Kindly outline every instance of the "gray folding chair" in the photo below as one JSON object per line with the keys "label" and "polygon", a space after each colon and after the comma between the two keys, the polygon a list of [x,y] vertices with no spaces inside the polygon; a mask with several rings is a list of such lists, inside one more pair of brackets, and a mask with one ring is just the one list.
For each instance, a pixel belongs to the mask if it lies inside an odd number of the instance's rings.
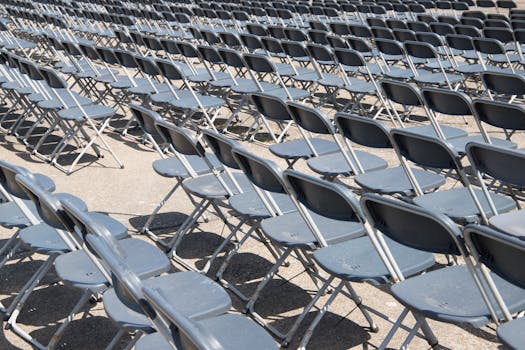
{"label": "gray folding chair", "polygon": [[[491,298],[483,291],[479,273],[472,262],[467,249],[464,245],[458,226],[444,215],[400,201],[371,194],[365,194],[360,201],[363,209],[372,226],[376,229],[374,233],[380,244],[386,260],[398,273],[398,282],[392,286],[391,293],[405,308],[398,317],[396,322],[378,349],[385,349],[399,329],[409,312],[413,315],[417,321],[399,348],[407,348],[420,327],[429,343],[433,348],[439,344],[425,318],[443,322],[460,325],[465,324],[478,328],[490,323],[494,314],[490,302]],[[404,276],[387,245],[382,243],[387,237],[400,243],[421,251],[438,254],[447,254],[458,257],[462,257],[465,263],[446,267],[411,277]],[[525,295],[522,290],[492,273],[495,282],[501,289],[504,299],[509,301],[513,311],[522,310],[525,306]]]}
{"label": "gray folding chair", "polygon": [[[350,143],[340,140],[335,128],[328,116],[318,109],[300,103],[292,102],[287,102],[287,107],[305,142],[312,152],[313,156],[307,160],[308,166],[316,172],[323,175],[326,179],[331,179],[339,175],[348,176],[385,168],[388,166],[385,160],[372,154],[362,151],[354,150]],[[329,135],[337,146],[337,150],[328,154],[320,154],[316,151],[316,147],[310,141],[312,138],[307,135],[310,133]]]}
{"label": "gray folding chair", "polygon": [[[402,129],[392,129],[391,135],[395,149],[408,176],[415,189],[416,197],[412,199],[415,204],[437,212],[445,214],[460,223],[479,222],[481,216],[490,212],[490,205],[484,198],[482,190],[474,187],[467,176],[465,168],[461,162],[461,155],[454,149],[450,143],[431,137],[414,134]],[[461,185],[457,187],[424,194],[419,186],[408,165],[408,160],[423,167],[456,172],[458,181]],[[496,207],[502,212],[510,211],[515,208],[515,202],[510,198],[492,192],[491,197]]]}
{"label": "gray folding chair", "polygon": [[[369,311],[387,319],[382,313],[366,307],[352,286],[352,283],[368,282],[374,285],[381,285],[387,283],[391,279],[396,280],[397,275],[389,265],[385,265],[374,247],[379,244],[374,241],[374,235],[368,235],[331,244],[321,244],[321,248],[312,253],[312,258],[321,269],[328,273],[329,277],[323,280],[323,284],[309,304],[293,325],[297,326],[328,288],[333,288],[332,293],[308,328],[299,348],[304,349],[318,324],[338,294],[342,294],[354,301],[366,320],[371,331],[376,332],[378,328],[373,321]],[[367,231],[371,229],[362,214],[357,198],[346,188],[338,184],[332,183],[292,170],[285,170],[284,176],[291,189],[292,195],[300,204],[299,209],[310,229],[314,234],[322,237],[320,229],[308,215],[304,208],[324,217],[350,222],[359,221]],[[434,257],[430,254],[417,251],[409,247],[398,244],[394,241],[389,241],[393,254],[397,257],[400,267],[405,275],[413,275],[421,272],[434,265]],[[286,345],[292,337],[288,337],[282,344]]]}
{"label": "gray folding chair", "polygon": [[[219,285],[202,275],[195,272],[180,272],[151,277],[139,273],[135,266],[138,260],[149,259],[145,256],[140,256],[126,248],[122,241],[117,241],[108,231],[106,227],[88,219],[79,217],[88,230],[85,239],[87,247],[104,262],[103,266],[111,279],[112,288],[104,292],[103,297],[104,307],[109,317],[122,328],[110,345],[114,344],[127,331],[138,332],[126,348],[130,348],[144,334],[154,333],[160,325],[151,308],[144,299],[142,288],[154,288],[168,298],[172,304],[179,308],[184,315],[194,320],[201,320],[221,315],[227,312],[231,307],[231,301],[228,295]],[[141,249],[144,254],[152,254],[151,248],[164,257],[164,263],[169,266],[169,262],[163,252],[148,244]]]}
{"label": "gray folding chair", "polygon": [[[505,191],[511,197],[515,199],[519,209],[520,209],[518,200],[525,185],[520,174],[522,169],[525,165],[525,155],[522,151],[511,150],[496,146],[473,142],[467,145],[467,155],[471,165],[477,181],[480,185],[483,196],[489,205],[490,209],[486,214],[482,215],[483,224],[488,225],[498,230],[517,237],[521,237],[525,236],[525,232],[522,224],[525,220],[524,214],[523,210],[511,211],[504,213],[500,213],[492,198],[492,194],[489,191],[489,186],[494,187],[501,192]],[[488,184],[487,176],[492,180]],[[496,188],[495,180],[499,182]]]}
{"label": "gray folding chair", "polygon": [[496,324],[500,324],[497,330],[497,335],[506,346],[512,349],[519,349],[523,348],[525,338],[522,331],[524,317],[513,319],[512,314],[516,311],[522,311],[516,305],[515,301],[507,296],[507,287],[500,279],[513,287],[517,287],[521,290],[515,292],[523,298],[525,294],[525,280],[519,267],[525,256],[525,245],[522,239],[492,230],[487,227],[470,225],[464,228],[463,234],[468,247],[481,274],[485,283],[482,284],[485,292],[491,296],[490,301],[495,312],[493,317]]}

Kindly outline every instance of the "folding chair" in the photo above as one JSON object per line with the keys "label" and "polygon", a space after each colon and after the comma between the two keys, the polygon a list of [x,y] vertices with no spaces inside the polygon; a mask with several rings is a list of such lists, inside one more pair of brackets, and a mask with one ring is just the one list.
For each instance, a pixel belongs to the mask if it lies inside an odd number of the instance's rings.
{"label": "folding chair", "polygon": [[[256,122],[265,126],[272,138],[275,144],[270,145],[268,149],[275,155],[285,160],[290,168],[300,159],[307,159],[313,156],[331,153],[337,151],[337,146],[331,141],[320,138],[312,138],[314,137],[283,141],[293,123],[292,117],[287,107],[286,102],[278,97],[263,93],[250,94],[251,100],[258,113]],[[276,122],[280,130],[279,136],[274,134],[268,122],[269,121]],[[256,138],[254,133],[252,139]]]}
{"label": "folding chair", "polygon": [[[452,90],[456,90],[463,83],[463,77],[460,75],[449,73],[445,70],[446,64],[440,55],[432,45],[428,43],[412,41],[405,41],[403,44],[408,56],[409,63],[414,72],[414,81],[421,84],[425,84],[437,86],[446,86]],[[437,72],[429,72],[421,74],[415,67],[412,57],[423,59],[429,61],[437,66],[436,68]]]}
{"label": "folding chair", "polygon": [[518,101],[523,99],[525,95],[525,79],[522,75],[509,73],[497,72],[483,72],[481,75],[482,81],[486,89],[486,92],[489,98],[498,100],[502,100],[511,103],[518,99]]}
{"label": "folding chair", "polygon": [[[475,268],[461,238],[461,233],[456,224],[446,217],[435,212],[403,202],[366,193],[361,200],[361,205],[371,225],[375,230],[371,231],[380,243],[382,258],[398,272],[398,282],[391,287],[391,293],[405,308],[378,349],[386,348],[410,311],[415,318],[416,323],[399,348],[407,348],[419,328],[421,328],[430,346],[434,347],[438,345],[438,341],[426,321],[427,318],[458,325],[467,324],[477,328],[484,326],[491,321],[493,309],[487,306],[490,297],[482,291],[479,272]],[[404,276],[386,244],[381,242],[387,237],[401,244],[429,253],[446,254],[464,259],[465,264],[449,266],[412,277]],[[502,287],[505,298],[511,302],[515,310],[523,309],[524,298],[523,289],[514,286],[493,274],[497,285]],[[425,231],[421,233],[421,227],[425,227]]]}
{"label": "folding chair", "polygon": [[[165,83],[170,87],[168,93],[157,94],[151,95],[152,102],[165,105],[176,110],[182,111],[182,115],[176,124],[183,125],[190,121],[195,122],[199,120],[195,118],[198,114],[202,114],[206,127],[215,129],[214,121],[219,114],[221,108],[226,102],[222,99],[214,96],[202,95],[195,92],[189,83],[188,78],[180,68],[169,60],[157,59],[155,63],[165,80]],[[181,81],[186,89],[182,90],[177,90],[172,83],[174,81]]]}
{"label": "folding chair", "polygon": [[85,240],[87,245],[104,264],[105,273],[109,275],[113,288],[106,290],[102,296],[105,310],[109,317],[122,328],[109,346],[114,345],[126,331],[136,331],[137,333],[128,345],[128,349],[139,339],[140,335],[154,332],[158,325],[157,320],[151,317],[151,310],[145,302],[142,288],[147,287],[154,288],[170,299],[186,316],[196,320],[200,320],[221,315],[228,311],[231,306],[231,300],[225,291],[219,286],[208,278],[194,272],[182,272],[160,275],[146,275],[136,268],[136,261],[147,259],[147,255],[152,255],[155,251],[163,256],[165,264],[169,267],[169,261],[158,249],[146,243],[142,248],[144,254],[140,257],[133,254],[123,241],[117,241],[109,233],[106,227],[90,220],[84,216],[78,216],[77,220],[81,221],[87,228]]}
{"label": "folding chair", "polygon": [[[299,202],[298,209],[313,234],[318,237],[320,248],[313,252],[312,258],[321,269],[328,273],[329,277],[323,280],[323,284],[311,301],[294,323],[296,328],[327,288],[333,287],[332,293],[308,328],[299,348],[304,349],[314,330],[338,294],[342,294],[354,301],[366,320],[371,331],[376,332],[378,329],[370,316],[369,311],[384,317],[385,316],[365,306],[351,284],[355,282],[368,282],[374,285],[380,285],[388,282],[390,278],[396,279],[396,275],[389,265],[384,264],[374,248],[376,243],[373,236],[364,236],[335,243],[329,244],[325,241],[320,229],[311,218],[305,208],[324,217],[352,223],[356,221],[361,223],[368,232],[370,228],[363,216],[357,200],[348,189],[340,185],[332,183],[292,170],[285,170],[284,176],[294,199]],[[417,252],[411,248],[396,244],[392,241],[396,251],[392,253],[400,259],[400,265],[406,275],[411,275],[421,272],[435,264],[432,254]],[[290,335],[283,341],[284,346],[292,339]]]}
{"label": "folding chair", "polygon": [[[261,228],[265,235],[279,248],[280,256],[272,267],[258,284],[256,290],[251,296],[245,308],[254,318],[286,343],[290,342],[296,332],[298,327],[308,312],[307,308],[286,332],[282,332],[265,320],[255,309],[259,298],[262,292],[288,257],[293,253],[315,285],[319,288],[319,283],[322,279],[316,266],[311,259],[311,253],[320,247],[363,236],[363,227],[354,215],[352,220],[348,222],[346,217],[341,220],[340,216],[325,217],[316,213],[316,208],[302,207],[299,198],[293,196],[292,189],[276,169],[263,171],[269,167],[260,158],[255,160],[258,165],[259,170],[265,177],[259,180],[262,186],[273,184],[271,188],[277,190],[281,187],[289,193],[297,208],[297,211],[265,219],[261,223]],[[312,221],[322,232],[311,227]],[[308,310],[313,305],[307,305]],[[319,293],[315,300],[320,297]]]}
{"label": "folding chair", "polygon": [[[522,259],[525,251],[523,241],[511,236],[498,232],[486,227],[476,227],[468,225],[463,232],[467,244],[477,265],[480,269],[487,284],[484,287],[486,293],[490,293],[494,296],[493,307],[498,311],[498,316],[502,315],[503,322],[501,322],[497,330],[498,338],[507,346],[512,349],[519,349],[523,343],[523,336],[520,330],[523,325],[523,318],[512,319],[511,312],[507,305],[507,301],[502,298],[502,292],[495,284],[491,276],[493,274],[497,275],[516,286],[524,288],[523,280],[519,273],[515,272],[514,263]],[[508,261],[512,256],[513,262]]]}
{"label": "folding chair", "polygon": [[457,152],[461,154],[465,154],[465,147],[466,143],[473,141],[488,143],[510,148],[516,148],[516,145],[511,141],[493,137],[489,137],[487,132],[480,118],[473,109],[472,102],[470,98],[464,93],[447,89],[431,88],[423,88],[421,91],[425,102],[427,113],[436,121],[438,113],[456,116],[473,116],[479,131],[481,135],[469,135],[451,139],[447,139]]}
{"label": "folding chair", "polygon": [[[156,124],[160,131],[176,152],[186,156],[200,157],[200,162],[202,162],[207,166],[208,173],[200,176],[189,177],[182,181],[182,187],[190,196],[198,199],[192,212],[177,230],[173,238],[169,241],[167,248],[171,257],[186,268],[197,271],[196,267],[191,265],[178,255],[178,249],[184,237],[192,232],[196,223],[210,207],[213,208],[215,215],[231,230],[235,230],[236,226],[231,223],[226,217],[223,211],[224,208],[229,209],[228,204],[224,202],[231,196],[238,193],[242,193],[251,188],[249,182],[243,174],[237,173],[232,173],[226,169],[221,167],[216,167],[208,158],[203,147],[196,137],[189,130],[180,128],[166,122]],[[188,172],[192,171],[187,162],[183,162]],[[173,188],[168,195],[174,191]]]}
{"label": "folding chair", "polygon": [[[287,106],[291,117],[299,128],[303,140],[314,155],[306,161],[311,169],[320,174],[327,179],[332,179],[339,175],[347,176],[359,174],[363,172],[371,171],[385,168],[389,165],[382,158],[366,152],[354,150],[350,143],[345,143],[340,140],[330,119],[323,112],[318,109],[294,102],[287,102]],[[337,150],[328,154],[318,154],[316,148],[311,142],[312,138],[308,136],[306,132],[322,135],[329,135],[337,146]]]}
{"label": "folding chair", "polygon": [[[523,183],[517,172],[525,163],[525,158],[522,152],[514,150],[510,150],[496,146],[472,142],[467,145],[467,154],[477,181],[480,185],[483,198],[488,202],[490,210],[482,217],[483,224],[488,225],[504,233],[521,238],[524,234],[521,223],[523,220],[523,211],[519,205],[518,201]],[[495,187],[494,181],[500,182],[496,189],[510,195],[517,203],[519,210],[505,213],[501,213],[495,204],[488,186]],[[492,180],[487,184],[487,176]]]}
{"label": "folding chair", "polygon": [[[411,114],[414,108],[422,108],[426,111],[426,105],[420,90],[415,86],[404,82],[387,79],[380,80],[381,88],[388,104],[387,107],[395,118],[394,125],[398,125],[405,128],[404,122],[411,121]],[[461,129],[445,125],[440,125],[434,115],[427,112],[427,116],[431,125],[420,125],[409,128],[412,132],[439,137],[445,139],[452,139],[467,136],[467,133]],[[395,103],[401,105],[403,109],[403,113],[399,113],[394,104]]]}
{"label": "folding chair", "polygon": [[[481,217],[490,211],[490,205],[483,197],[482,190],[474,188],[467,176],[464,167],[461,162],[461,155],[453,148],[449,142],[431,137],[415,134],[399,129],[392,129],[391,134],[394,145],[406,173],[414,187],[417,196],[412,199],[415,204],[436,212],[443,213],[459,223],[479,222]],[[424,194],[418,187],[417,180],[411,175],[407,161],[429,168],[456,172],[461,186],[445,190],[441,190],[431,193]],[[492,193],[491,198],[499,211],[506,212],[515,208],[515,201],[500,194]]]}
{"label": "folding chair", "polygon": [[[67,83],[53,70],[41,69],[42,74],[54,95],[61,103],[63,107],[57,114],[58,121],[65,129],[65,135],[49,157],[51,163],[61,170],[69,174],[73,172],[75,167],[87,151],[92,148],[98,157],[102,157],[101,149],[106,149],[122,169],[124,166],[104,139],[102,134],[116,113],[112,108],[102,105],[94,104],[82,105],[68,88]],[[70,142],[81,137],[85,144],[80,149],[79,153],[68,168],[63,166],[58,162],[62,152]],[[74,106],[69,106],[54,89],[65,89],[74,103]],[[46,134],[39,141],[35,149],[45,140]],[[100,140],[102,146],[95,142]],[[92,135],[87,131],[92,130]]]}

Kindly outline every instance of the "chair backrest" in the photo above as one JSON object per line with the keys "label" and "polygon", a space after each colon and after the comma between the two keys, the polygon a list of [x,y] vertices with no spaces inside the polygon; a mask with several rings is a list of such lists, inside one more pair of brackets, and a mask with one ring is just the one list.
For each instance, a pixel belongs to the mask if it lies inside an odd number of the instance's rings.
{"label": "chair backrest", "polygon": [[139,105],[134,104],[130,104],[129,107],[133,115],[139,124],[143,131],[148,133],[154,135],[158,133],[155,124],[163,120],[163,118],[156,112]]}
{"label": "chair backrest", "polygon": [[276,68],[272,61],[266,56],[256,54],[244,53],[243,58],[248,68],[256,72],[261,73],[276,73]]}
{"label": "chair backrest", "polygon": [[435,112],[451,115],[462,116],[469,115],[473,115],[471,99],[465,93],[448,89],[426,87],[421,89],[422,95],[428,108]]}
{"label": "chair backrest", "polygon": [[250,93],[250,99],[252,103],[260,114],[269,119],[282,121],[286,121],[291,120],[290,114],[286,106],[285,101],[277,97],[268,94],[262,93]]}
{"label": "chair backrest", "polygon": [[376,38],[375,41],[376,46],[379,51],[383,54],[390,55],[403,56],[405,52],[404,53],[404,49],[402,46],[397,40],[393,40],[381,38]]}
{"label": "chair backrest", "polygon": [[440,254],[461,255],[463,246],[460,242],[461,233],[457,225],[449,218],[442,214],[438,213],[398,200],[374,194],[365,193],[361,198],[360,203],[363,211],[370,224],[384,235],[397,242],[415,249]]}
{"label": "chair backrest", "polygon": [[525,262],[525,241],[514,236],[497,231],[487,226],[475,225],[467,225],[463,231],[463,235],[468,246],[473,252],[477,259],[490,269],[494,273],[508,281],[522,288],[525,288],[525,272],[522,267]]}
{"label": "chair backrest", "polygon": [[276,163],[264,157],[255,154],[238,145],[238,146],[232,149],[232,154],[238,165],[251,182],[258,187],[270,192],[281,193],[287,193],[283,183],[282,170]]}
{"label": "chair backrest", "polygon": [[508,130],[525,130],[525,109],[522,105],[484,99],[478,99],[473,101],[473,108],[479,120],[493,126]]}
{"label": "chair backrest", "polygon": [[404,41],[404,47],[408,55],[414,57],[426,59],[430,59],[439,58],[438,54],[434,48],[431,44],[425,42],[409,41]]}
{"label": "chair backrest", "polygon": [[19,198],[28,199],[26,192],[23,189],[16,181],[16,176],[20,174],[21,175],[26,176],[30,178],[34,178],[33,174],[25,168],[0,160],[0,185],[10,194]]}
{"label": "chair backrest", "polygon": [[449,47],[453,48],[458,50],[467,51],[475,50],[470,36],[458,34],[448,34],[445,38]]}
{"label": "chair backrest", "polygon": [[399,129],[392,129],[390,132],[394,147],[401,156],[421,166],[440,169],[462,169],[460,157],[447,142],[437,138],[413,133],[407,130]]}
{"label": "chair backrest", "polygon": [[519,74],[515,74],[500,72],[483,72],[481,75],[483,83],[488,90],[495,92],[498,94],[503,94],[511,96],[514,95],[519,95],[517,96],[525,95],[525,78]]}
{"label": "chair backrest", "polygon": [[415,86],[405,82],[384,79],[380,81],[380,85],[386,97],[390,100],[396,103],[407,106],[423,106],[424,102],[419,89]]}
{"label": "chair backrest", "polygon": [[351,67],[366,67],[367,65],[365,60],[359,51],[351,49],[342,49],[334,49],[334,54],[336,57],[338,62],[343,65]]}
{"label": "chair backrest", "polygon": [[245,68],[246,66],[244,61],[241,55],[238,51],[232,49],[222,48],[217,48],[218,52],[222,59],[224,63],[228,65],[229,66],[237,68]]}
{"label": "chair backrest", "polygon": [[320,179],[320,178],[305,174],[295,170],[289,169],[284,171],[284,178],[293,196],[308,209],[322,216],[336,220],[347,221],[354,221],[362,219],[360,207],[357,199],[349,189],[339,184]]}
{"label": "chair backrest", "polygon": [[340,132],[348,139],[356,143],[367,147],[378,148],[392,148],[392,145],[388,128],[384,124],[377,120],[353,114],[338,112],[335,116],[335,122]]}
{"label": "chair backrest", "polygon": [[154,59],[149,57],[145,57],[140,55],[134,55],[134,58],[136,62],[138,68],[144,73],[148,75],[155,76],[160,75],[161,73]]}
{"label": "chair backrest", "polygon": [[156,123],[156,127],[159,132],[170,145],[179,153],[185,155],[195,155],[200,157],[205,158],[205,152],[204,148],[195,136],[190,130],[176,126],[173,124],[163,120]]}
{"label": "chair backrest", "polygon": [[472,38],[472,41],[475,48],[478,51],[485,54],[505,54],[506,51],[502,44],[499,40],[490,38],[484,38],[478,37],[480,38]]}
{"label": "chair backrest", "polygon": [[525,170],[525,154],[519,151],[509,149],[483,143],[472,142],[467,144],[466,151],[468,157],[471,164],[475,170],[488,175],[493,178],[511,185],[521,187],[525,186],[525,181],[522,175]]}
{"label": "chair backrest", "polygon": [[33,179],[29,176],[18,174],[15,179],[20,188],[24,190],[28,198],[32,200],[36,207],[40,217],[45,223],[55,228],[67,230],[69,232],[74,232],[74,225],[69,218],[63,211],[60,202],[52,193],[45,190]]}
{"label": "chair backrest", "polygon": [[174,340],[180,347],[181,343],[184,349],[201,350],[210,350],[223,348],[219,342],[215,338],[196,322],[187,317],[172,306],[168,299],[162,295],[160,290],[150,287],[146,287],[142,290],[146,300],[153,310],[152,317],[157,317],[156,312],[166,317],[170,324],[163,327],[172,334],[164,334],[164,336]]}
{"label": "chair backrest", "polygon": [[175,64],[172,61],[164,59],[157,59],[153,62],[155,62],[157,66],[159,71],[161,72],[164,77],[170,80],[181,80],[185,79],[185,76],[182,70]]}
{"label": "chair backrest", "polygon": [[50,68],[46,67],[40,67],[40,72],[41,74],[44,78],[46,82],[51,88],[60,89],[67,89],[68,85],[66,81],[54,70]]}
{"label": "chair backrest", "polygon": [[238,164],[232,154],[232,149],[238,146],[238,142],[230,139],[225,136],[214,131],[209,129],[202,129],[203,137],[208,145],[212,150],[221,163],[231,168],[240,169]]}
{"label": "chair backrest", "polygon": [[301,103],[289,101],[286,104],[290,113],[290,115],[296,124],[300,126],[303,129],[313,133],[322,134],[334,134],[335,130],[328,116],[324,114],[321,110],[306,105]]}

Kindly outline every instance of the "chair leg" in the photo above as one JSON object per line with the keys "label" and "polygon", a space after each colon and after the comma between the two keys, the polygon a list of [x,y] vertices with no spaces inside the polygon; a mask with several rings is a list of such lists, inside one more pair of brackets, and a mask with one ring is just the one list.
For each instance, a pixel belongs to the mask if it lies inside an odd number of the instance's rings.
{"label": "chair leg", "polygon": [[262,291],[266,286],[273,278],[273,277],[277,272],[279,268],[288,257],[294,249],[290,248],[287,248],[276,262],[264,277],[262,281],[258,285],[255,291],[246,305],[243,310],[244,313],[250,313],[255,320],[271,331],[279,337],[284,339],[285,335],[281,334],[271,327],[262,316],[258,314],[255,310],[255,305]]}
{"label": "chair leg", "polygon": [[72,321],[74,317],[80,310],[89,300],[92,294],[90,290],[86,289],[79,300],[65,320],[53,335],[49,343],[48,344],[47,348],[51,350],[55,348],[62,336],[64,332],[67,327]]}
{"label": "chair leg", "polygon": [[[331,295],[324,305],[320,309],[318,314],[314,320],[311,323],[307,329],[301,340],[298,350],[305,350],[308,343],[312,335],[321,320],[324,316],[327,311],[328,311],[329,307],[341,290],[344,285],[344,281],[341,281],[338,285],[333,291]],[[290,339],[286,339],[282,344],[284,346],[288,346]],[[330,282],[334,279],[332,278],[326,282]]]}
{"label": "chair leg", "polygon": [[17,325],[17,319],[25,303],[33,291],[39,284],[41,280],[47,273],[52,266],[58,254],[48,256],[48,258],[37,271],[31,279],[26,284],[17,296],[13,302],[7,309],[6,313],[9,317],[4,328],[13,330],[13,332],[39,349],[45,349],[47,348],[20,327]]}
{"label": "chair leg", "polygon": [[107,350],[111,350],[112,349],[116,346],[123,336],[127,334],[127,331],[124,329],[122,327],[112,339],[110,343],[107,345],[105,349]]}

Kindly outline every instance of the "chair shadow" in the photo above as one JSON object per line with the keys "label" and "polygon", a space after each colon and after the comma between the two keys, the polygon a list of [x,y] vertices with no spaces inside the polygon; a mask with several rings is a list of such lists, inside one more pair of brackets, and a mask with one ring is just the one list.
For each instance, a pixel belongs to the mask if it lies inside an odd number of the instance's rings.
{"label": "chair shadow", "polygon": [[[79,350],[84,349],[88,350],[93,349],[104,349],[108,345],[119,330],[117,326],[108,318],[100,316],[86,316],[88,317],[76,319],[70,323],[56,348],[69,349],[74,349]],[[60,325],[54,325],[29,332],[32,336],[45,344],[48,343],[53,334]],[[124,336],[114,349],[123,349],[130,340],[130,336]]]}
{"label": "chair shadow", "polygon": [[[182,223],[189,215],[179,212],[164,212],[162,213],[158,213],[150,225],[150,230],[158,235],[169,235],[173,236],[174,230],[179,227]],[[139,216],[134,216],[129,219],[130,225],[139,232],[141,231],[149,217],[149,215],[143,215]]]}
{"label": "chair shadow", "polygon": [[[307,349],[314,349],[346,350],[361,345],[366,348],[371,337],[368,331],[365,330],[362,325],[356,323],[347,317],[342,316],[331,312],[327,312],[322,319],[315,330],[308,344]],[[317,312],[310,312],[305,318],[299,328],[297,333],[288,349],[296,349],[299,345],[302,338],[309,325],[317,315]],[[274,326],[283,327],[287,330],[296,319],[295,317],[280,320],[271,324]]]}
{"label": "chair shadow", "polygon": [[[28,325],[47,328],[51,325],[65,318],[73,308],[82,295],[82,290],[64,285],[54,284],[43,288],[34,290],[26,302],[18,318],[18,322],[23,325]],[[9,305],[15,296],[2,300],[3,305]]]}
{"label": "chair shadow", "polygon": [[[204,231],[195,231],[185,236],[182,240],[177,250],[177,254],[184,259],[199,259],[194,263],[198,268],[202,268],[206,262],[208,257],[212,255],[215,250],[223,241],[224,237],[216,233]],[[228,243],[224,249],[226,251],[233,249],[233,243]]]}

